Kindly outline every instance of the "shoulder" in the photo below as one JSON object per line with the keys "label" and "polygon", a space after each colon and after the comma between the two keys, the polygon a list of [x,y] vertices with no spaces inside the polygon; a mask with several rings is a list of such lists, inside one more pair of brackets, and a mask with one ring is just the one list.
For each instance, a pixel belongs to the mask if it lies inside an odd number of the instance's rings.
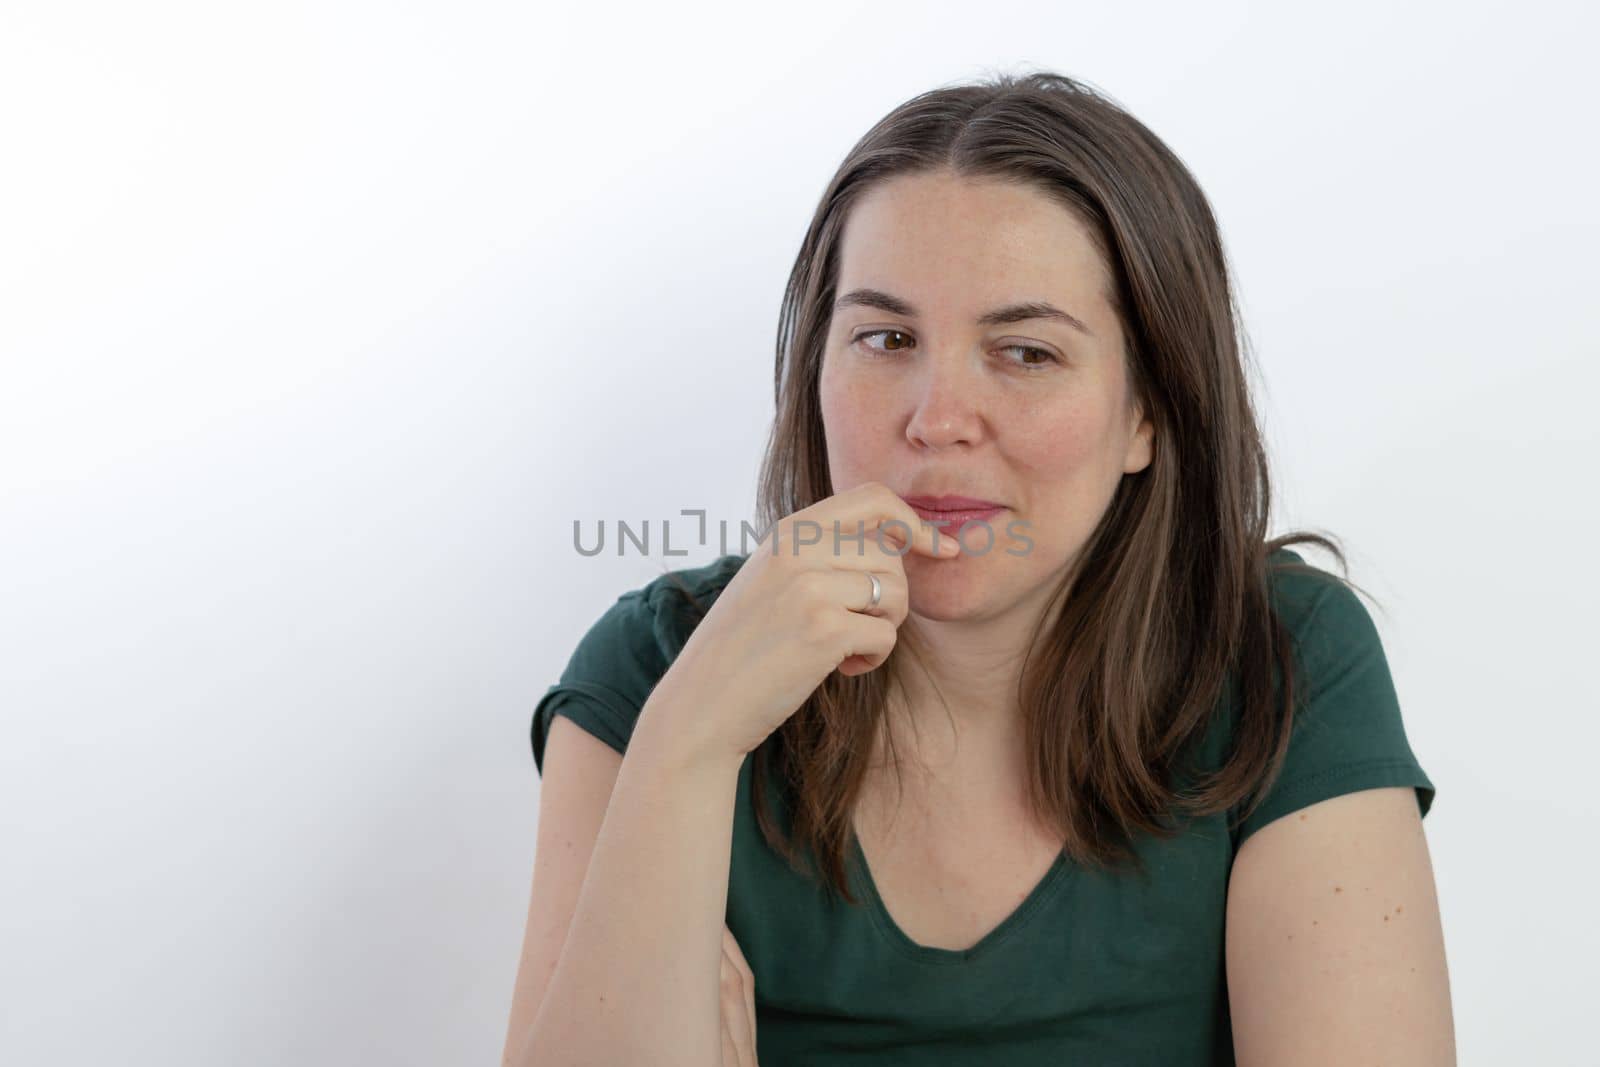
{"label": "shoulder", "polygon": [[565,683],[610,684],[634,707],[641,703],[649,688],[671,664],[697,625],[747,557],[728,554],[703,565],[666,571],[642,585],[623,591],[580,638],[561,680]]}
{"label": "shoulder", "polygon": [[[1382,660],[1385,656],[1376,620],[1356,588],[1340,576],[1307,562],[1297,552],[1281,548],[1268,557],[1267,578],[1270,604],[1287,637],[1297,680],[1315,684],[1359,661]],[[1282,682],[1274,666],[1275,680]]]}
{"label": "shoulder", "polygon": [[687,605],[692,610],[696,603],[709,607],[729,583],[749,556],[733,554],[721,556],[706,564],[666,571],[642,586],[625,594],[637,596],[655,611],[670,615],[678,613]]}
{"label": "shoulder", "polygon": [[1299,553],[1281,548],[1268,558],[1267,576],[1271,606],[1287,632],[1297,669],[1316,679],[1348,665],[1352,659],[1383,657],[1382,641],[1374,617],[1355,588],[1339,576],[1305,561]]}
{"label": "shoulder", "polygon": [[1346,582],[1331,572],[1306,561],[1297,551],[1280,547],[1268,556],[1267,563],[1267,583],[1273,608],[1291,629],[1297,631],[1313,618],[1327,613],[1330,609],[1337,614],[1349,613],[1351,605],[1364,611],[1354,592]]}
{"label": "shoulder", "polygon": [[565,714],[619,751],[624,751],[636,720],[652,690],[671,665],[696,627],[747,557],[728,554],[703,565],[666,571],[644,584],[621,592],[578,638],[557,681],[549,686],[534,708],[532,727],[532,744],[535,761],[542,773],[543,746],[553,715]]}
{"label": "shoulder", "polygon": [[[1258,804],[1242,801],[1231,814],[1247,812],[1234,835],[1236,849],[1257,830],[1289,813],[1345,793],[1392,786],[1413,786],[1422,815],[1430,808],[1435,789],[1411,749],[1395,685],[1375,621],[1354,588],[1334,574],[1306,564],[1297,553],[1281,549],[1268,560],[1272,607],[1285,627],[1293,675],[1290,735],[1280,769],[1263,783]],[[1273,701],[1283,695],[1281,670],[1273,663]]]}

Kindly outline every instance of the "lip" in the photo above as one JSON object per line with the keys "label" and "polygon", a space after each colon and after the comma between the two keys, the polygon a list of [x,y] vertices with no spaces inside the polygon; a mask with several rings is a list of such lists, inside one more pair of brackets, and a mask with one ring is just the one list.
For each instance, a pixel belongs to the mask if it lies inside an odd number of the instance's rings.
{"label": "lip", "polygon": [[943,512],[926,507],[918,507],[913,504],[910,508],[925,522],[939,527],[939,533],[954,537],[967,523],[978,522],[986,523],[1004,510],[1003,507],[986,507],[976,510],[962,510],[962,512]]}
{"label": "lip", "polygon": [[934,496],[907,496],[903,498],[911,507],[934,511],[981,511],[1002,509],[1003,505],[992,501],[957,495]]}
{"label": "lip", "polygon": [[918,516],[926,522],[937,525],[941,532],[953,535],[959,532],[966,523],[974,521],[987,522],[1007,509],[1003,505],[992,502],[969,497],[952,495],[939,497],[908,497],[904,498]]}

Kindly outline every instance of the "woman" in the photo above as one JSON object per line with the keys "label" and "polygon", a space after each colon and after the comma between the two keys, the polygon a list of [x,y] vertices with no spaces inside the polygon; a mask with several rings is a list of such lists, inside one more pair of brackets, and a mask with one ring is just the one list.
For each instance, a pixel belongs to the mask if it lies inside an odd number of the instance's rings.
{"label": "woman", "polygon": [[1146,128],[1102,95],[1064,76],[1039,74],[929,92],[897,108],[856,145],[823,195],[790,279],[780,320],[774,428],[761,478],[761,545],[629,590],[593,627],[535,712],[532,743],[545,788],[535,888],[508,1063],[797,1064],[1453,1064],[1449,979],[1422,822],[1435,791],[1410,749],[1375,625],[1348,584],[1285,546],[1327,540],[1312,533],[1269,539],[1268,468],[1248,391],[1222,243],[1206,199],[1182,163]]}

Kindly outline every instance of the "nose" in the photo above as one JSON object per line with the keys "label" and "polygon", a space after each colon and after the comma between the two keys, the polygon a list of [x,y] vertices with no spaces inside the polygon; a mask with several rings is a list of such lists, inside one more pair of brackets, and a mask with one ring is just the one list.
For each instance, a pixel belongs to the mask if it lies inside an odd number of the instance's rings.
{"label": "nose", "polygon": [[973,370],[964,353],[946,352],[933,355],[919,363],[915,385],[916,404],[906,428],[906,438],[914,446],[931,449],[946,449],[962,444],[975,445],[981,441],[985,433],[982,405],[984,401],[981,376]]}

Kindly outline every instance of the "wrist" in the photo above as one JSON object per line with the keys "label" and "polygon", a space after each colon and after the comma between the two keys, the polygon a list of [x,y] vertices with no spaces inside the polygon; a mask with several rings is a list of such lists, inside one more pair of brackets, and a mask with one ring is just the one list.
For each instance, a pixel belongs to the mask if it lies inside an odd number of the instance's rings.
{"label": "wrist", "polygon": [[674,678],[664,677],[647,699],[637,720],[629,747],[632,752],[636,742],[677,771],[700,774],[737,776],[746,757],[714,729],[722,720],[699,691],[681,687]]}

